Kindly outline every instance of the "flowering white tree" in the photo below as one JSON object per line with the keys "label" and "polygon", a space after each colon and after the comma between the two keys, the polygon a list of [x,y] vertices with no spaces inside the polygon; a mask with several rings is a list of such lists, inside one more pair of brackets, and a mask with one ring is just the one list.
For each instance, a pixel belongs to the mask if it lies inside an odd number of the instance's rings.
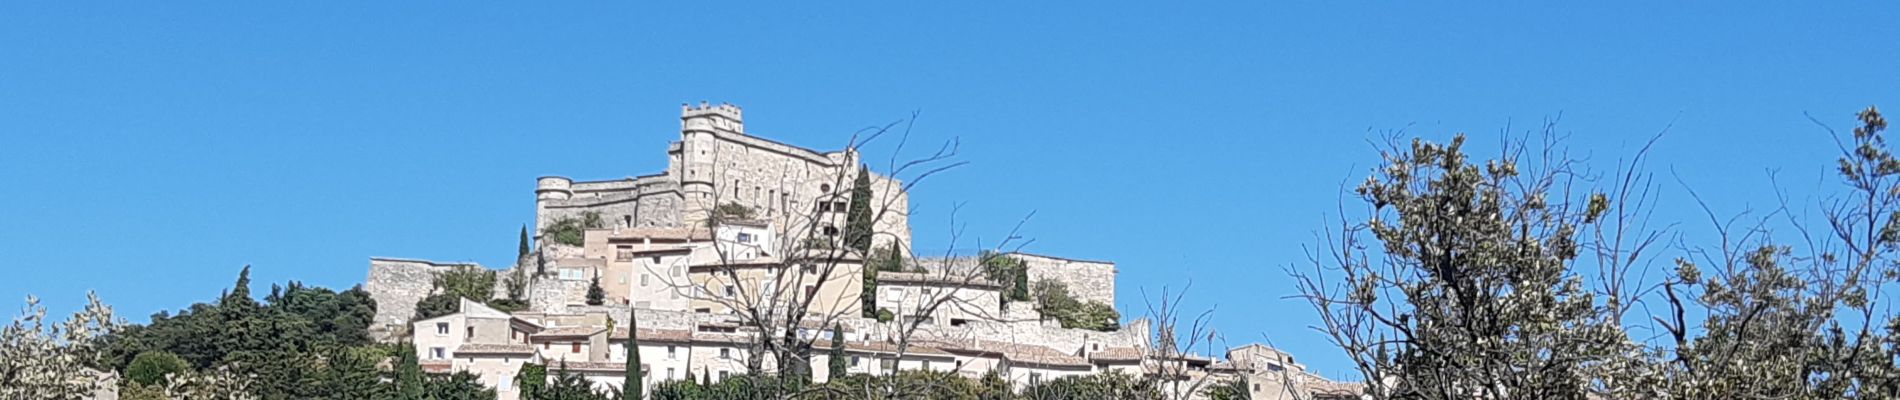
{"label": "flowering white tree", "polygon": [[98,365],[98,347],[101,338],[125,325],[123,320],[114,317],[112,309],[101,301],[96,294],[89,292],[87,305],[63,323],[53,323],[47,319],[47,309],[40,304],[38,297],[29,296],[21,315],[0,331],[0,399],[91,399],[95,393],[111,386],[114,381],[94,366]]}

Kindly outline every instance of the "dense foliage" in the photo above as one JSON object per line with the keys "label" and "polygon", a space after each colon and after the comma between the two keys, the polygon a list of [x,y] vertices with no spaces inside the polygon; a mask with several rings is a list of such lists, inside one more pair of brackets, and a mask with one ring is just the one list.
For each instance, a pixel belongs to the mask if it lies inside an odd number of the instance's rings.
{"label": "dense foliage", "polygon": [[[412,389],[418,380],[404,372],[414,369],[414,355],[403,356],[391,346],[372,344],[367,330],[375,311],[375,303],[360,287],[338,292],[293,282],[274,288],[261,302],[251,297],[248,266],[239,276],[238,283],[215,303],[198,303],[174,315],[159,312],[148,325],[133,325],[104,336],[99,340],[100,368],[116,370],[128,378],[121,381],[122,397],[130,399],[224,398],[289,399],[398,399],[414,393],[434,393],[440,398],[492,398],[492,392],[473,384],[473,377],[431,377],[422,381],[421,392]],[[379,366],[394,359],[399,363],[395,375]]]}
{"label": "dense foliage", "polygon": [[1037,308],[1044,318],[1055,319],[1065,328],[1086,329],[1108,332],[1120,329],[1120,315],[1112,306],[1096,301],[1083,301],[1075,299],[1069,292],[1065,283],[1049,279],[1036,282],[1034,291]]}
{"label": "dense foliage", "polygon": [[598,212],[587,211],[582,213],[580,217],[563,217],[555,220],[542,230],[542,239],[569,246],[582,246],[584,241],[584,230],[605,228],[605,222]]}
{"label": "dense foliage", "polygon": [[1006,301],[1031,301],[1031,289],[1026,264],[1023,260],[1004,254],[986,251],[979,256],[979,262],[985,273],[985,277],[991,281],[1004,286],[1003,294]]}

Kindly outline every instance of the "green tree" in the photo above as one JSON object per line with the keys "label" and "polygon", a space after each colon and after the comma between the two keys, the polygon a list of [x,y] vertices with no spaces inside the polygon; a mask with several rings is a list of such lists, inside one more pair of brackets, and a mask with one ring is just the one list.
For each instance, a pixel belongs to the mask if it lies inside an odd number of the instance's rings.
{"label": "green tree", "polygon": [[626,345],[627,360],[625,366],[625,379],[622,386],[623,395],[620,397],[624,400],[636,400],[644,398],[644,382],[639,347],[639,337],[637,311],[630,311],[629,320],[629,338]]}
{"label": "green tree", "polygon": [[1004,295],[1006,301],[1031,301],[1031,290],[1028,280],[1027,265],[1023,260],[1000,253],[986,251],[979,255],[979,262],[985,273],[985,277],[993,282],[1004,285]]}
{"label": "green tree", "polygon": [[125,369],[125,380],[130,383],[144,385],[164,385],[167,375],[182,373],[191,369],[190,365],[176,355],[160,350],[140,352]]}
{"label": "green tree", "polygon": [[856,250],[861,254],[868,254],[873,241],[873,227],[875,218],[872,211],[872,190],[870,176],[867,166],[860,164],[860,168],[857,174],[850,194],[846,225],[844,232],[844,237],[847,247]]}
{"label": "green tree", "polygon": [[829,351],[828,370],[828,378],[835,379],[843,377],[848,374],[848,363],[845,351],[844,337],[842,331],[841,324],[834,323],[832,331],[831,348]]}
{"label": "green tree", "polygon": [[591,383],[579,375],[569,372],[563,361],[557,370],[554,379],[545,387],[540,390],[536,399],[541,400],[609,400],[609,396],[594,389]]}
{"label": "green tree", "polygon": [[1247,379],[1243,376],[1239,378],[1224,380],[1204,390],[1207,400],[1251,400],[1251,394]]}
{"label": "green tree", "polygon": [[[480,376],[466,371],[445,375],[430,376],[424,382],[426,387],[424,394],[428,400],[491,400],[496,398],[496,391],[489,388],[480,381]],[[523,399],[532,399],[524,395]]]}
{"label": "green tree", "polygon": [[531,251],[530,240],[524,223],[520,230],[518,245],[518,259],[527,256]]}
{"label": "green tree", "polygon": [[600,285],[598,276],[595,276],[590,283],[586,293],[586,304],[597,306],[605,304],[605,294],[604,290]]}
{"label": "green tree", "polygon": [[426,391],[423,374],[420,368],[418,359],[413,346],[401,345],[398,351],[399,358],[397,366],[395,383],[398,389],[398,400],[423,400]]}
{"label": "green tree", "polygon": [[555,220],[542,230],[543,240],[550,240],[556,243],[571,246],[582,246],[584,241],[584,230],[589,229],[599,229],[605,227],[605,223],[601,216],[598,212],[588,211],[583,213],[578,217],[562,217]]}
{"label": "green tree", "polygon": [[1120,314],[1111,306],[1095,301],[1084,302],[1073,298],[1064,283],[1049,278],[1036,282],[1034,291],[1037,308],[1045,318],[1056,319],[1064,328],[1088,329],[1108,332],[1119,329]]}
{"label": "green tree", "polygon": [[524,363],[520,368],[516,376],[515,380],[523,399],[539,399],[541,393],[547,385],[548,381],[547,376],[547,370],[544,365],[532,363]]}

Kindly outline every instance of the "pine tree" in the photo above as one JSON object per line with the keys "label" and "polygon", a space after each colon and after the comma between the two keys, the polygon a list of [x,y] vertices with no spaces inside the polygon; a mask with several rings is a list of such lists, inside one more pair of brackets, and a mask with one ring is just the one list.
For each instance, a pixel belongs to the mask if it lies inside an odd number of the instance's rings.
{"label": "pine tree", "polygon": [[521,228],[519,237],[518,258],[524,257],[530,253],[531,249],[529,237],[524,224]]}
{"label": "pine tree", "polygon": [[603,305],[605,302],[605,295],[604,290],[599,283],[599,277],[597,276],[593,278],[586,294],[586,304],[596,306]]}
{"label": "pine tree", "polygon": [[637,311],[630,311],[629,318],[629,339],[626,344],[627,359],[625,369],[625,380],[623,384],[622,400],[638,400],[644,397],[644,382],[639,350]]}
{"label": "pine tree", "polygon": [[252,267],[248,264],[243,267],[237,280],[232,289],[225,296],[222,300],[224,305],[246,304],[250,306],[256,306],[255,300],[251,298],[249,286],[250,282],[249,272]]}
{"label": "pine tree", "polygon": [[873,218],[871,209],[872,193],[868,169],[862,163],[850,195],[850,200],[845,231],[845,240],[848,247],[856,250],[861,254],[867,254],[873,240]]}
{"label": "pine tree", "polygon": [[847,370],[848,364],[847,364],[842,331],[840,324],[835,324],[832,333],[831,349],[829,355],[829,371],[828,380],[835,381],[842,378],[848,374]]}

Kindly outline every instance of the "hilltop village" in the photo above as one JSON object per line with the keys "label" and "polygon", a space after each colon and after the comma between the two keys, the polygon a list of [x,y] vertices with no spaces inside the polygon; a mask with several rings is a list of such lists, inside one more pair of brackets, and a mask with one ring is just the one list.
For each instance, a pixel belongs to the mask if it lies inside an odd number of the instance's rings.
{"label": "hilltop village", "polygon": [[[974,378],[993,374],[1018,384],[1111,371],[1213,381],[1246,380],[1252,399],[1354,398],[1358,388],[1309,373],[1288,354],[1258,343],[1208,350],[1156,346],[1153,320],[1122,318],[1116,309],[1115,263],[995,249],[934,256],[912,254],[908,198],[903,181],[868,170],[854,147],[824,153],[749,135],[739,106],[703,104],[682,106],[679,139],[667,146],[665,171],[622,179],[585,181],[556,176],[538,177],[534,190],[536,218],[515,264],[495,271],[475,264],[372,257],[365,288],[379,305],[371,331],[378,341],[412,344],[428,372],[472,372],[504,399],[519,398],[516,375],[526,363],[557,366],[582,375],[601,388],[618,388],[629,351],[637,351],[647,385],[678,379],[718,380],[750,372],[805,371],[816,383],[829,380],[837,356],[847,373],[882,375],[904,370],[935,370]],[[473,271],[492,277],[491,298],[444,298],[441,276]],[[806,370],[781,360],[794,353],[811,365]]]}

